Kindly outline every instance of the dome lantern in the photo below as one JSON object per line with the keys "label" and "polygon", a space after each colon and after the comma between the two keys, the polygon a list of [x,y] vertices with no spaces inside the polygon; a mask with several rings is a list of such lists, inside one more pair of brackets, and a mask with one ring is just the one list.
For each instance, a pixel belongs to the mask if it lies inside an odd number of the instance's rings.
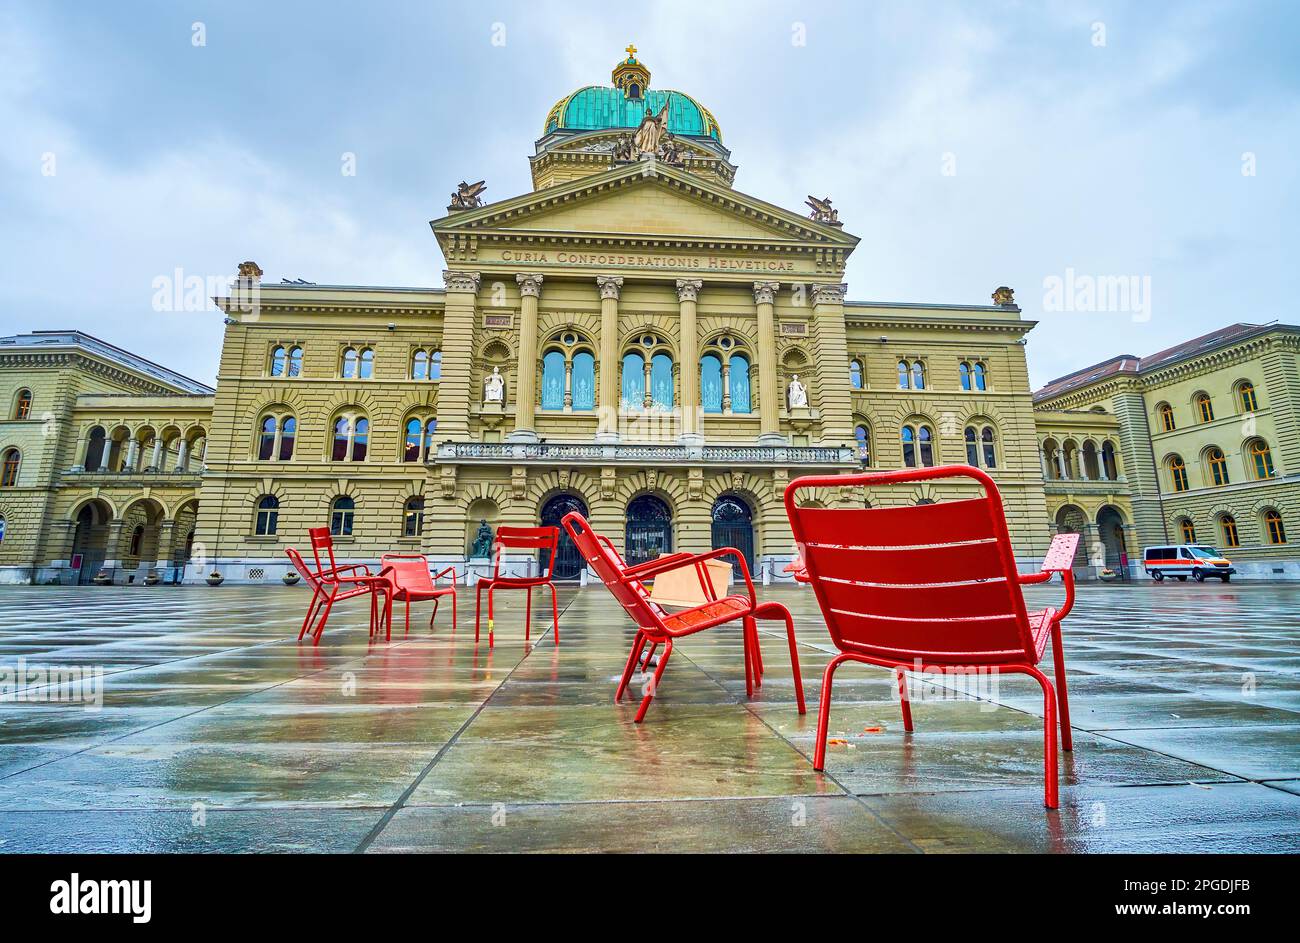
{"label": "dome lantern", "polygon": [[641,99],[650,82],[650,71],[634,57],[637,51],[635,45],[626,46],[627,58],[617,64],[611,74],[614,87],[622,91],[626,99],[635,100]]}

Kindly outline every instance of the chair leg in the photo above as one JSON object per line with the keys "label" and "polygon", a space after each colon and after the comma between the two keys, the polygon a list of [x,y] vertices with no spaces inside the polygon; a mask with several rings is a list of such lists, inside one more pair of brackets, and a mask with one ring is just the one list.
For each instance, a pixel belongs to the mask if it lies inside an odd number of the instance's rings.
{"label": "chair leg", "polygon": [[641,704],[633,721],[638,724],[642,722],[650,704],[658,690],[661,678],[673,649],[672,639],[668,639],[665,643],[665,648],[650,682],[650,686],[642,700]]}
{"label": "chair leg", "polygon": [[1066,677],[1062,646],[1060,626],[1059,621],[1052,624],[1052,642],[1054,657],[1054,672],[1059,709],[1059,719],[1061,735],[1061,747],[1066,752],[1072,752],[1072,730],[1069,714]]}
{"label": "chair leg", "polygon": [[531,609],[532,587],[527,587],[526,617],[525,640],[530,641]]}
{"label": "chair leg", "polygon": [[319,587],[313,589],[313,595],[308,608],[307,613],[302,625],[298,639],[300,642],[305,635],[309,626],[312,622],[316,612],[320,605],[322,593]]}
{"label": "chair leg", "polygon": [[765,670],[762,657],[761,648],[757,631],[757,620],[751,619],[750,631],[752,636],[755,671],[756,685],[761,687],[761,679]]}
{"label": "chair leg", "polygon": [[332,607],[336,591],[330,593],[324,602],[323,609],[314,630],[314,644],[318,645]]}
{"label": "chair leg", "polygon": [[640,670],[643,672],[648,670],[650,665],[651,660],[658,646],[658,642],[651,642],[649,646],[645,651],[644,656],[641,661]]}
{"label": "chair leg", "polygon": [[405,599],[405,605],[404,609],[405,613],[405,634],[409,635],[410,617],[410,597],[408,593]]}
{"label": "chair leg", "polygon": [[453,615],[453,634],[457,625],[457,594],[453,586],[453,590],[451,594]]}
{"label": "chair leg", "polygon": [[635,636],[631,651],[623,674],[616,690],[615,703],[619,702],[625,692],[638,661],[641,652],[645,645],[646,639],[643,631],[639,630]]}
{"label": "chair leg", "polygon": [[792,616],[788,610],[784,610],[784,616],[786,624],[791,663],[799,714],[806,714],[806,708],[801,675],[801,671],[797,651],[797,643],[793,626]]}
{"label": "chair leg", "polygon": [[433,629],[440,602],[440,597],[434,597],[433,601],[434,605],[429,624],[430,629]]}
{"label": "chair leg", "polygon": [[494,586],[490,585],[488,589],[488,618],[489,648],[494,648]]}
{"label": "chair leg", "polygon": [[479,581],[476,585],[476,613],[475,636],[476,645],[479,641],[480,636],[481,610],[481,605],[483,582]]}
{"label": "chair leg", "polygon": [[820,771],[824,770],[829,718],[832,682],[834,674],[839,665],[849,659],[842,654],[832,659],[828,664],[824,672],[820,696],[818,724],[816,739],[813,765],[814,769]]}
{"label": "chair leg", "polygon": [[751,619],[746,616],[742,622],[742,638],[747,698],[752,698],[754,686],[754,660],[751,647],[752,643],[750,627]]}
{"label": "chair leg", "polygon": [[909,732],[913,731],[913,726],[906,673],[901,669],[895,669],[896,679],[900,700],[904,729]]}
{"label": "chair leg", "polygon": [[1043,690],[1044,699],[1045,789],[1045,808],[1054,809],[1059,807],[1058,791],[1057,735],[1056,724],[1056,695],[1050,680],[1039,670],[1031,666],[1028,671],[1039,683]]}
{"label": "chair leg", "polygon": [[560,639],[558,620],[558,605],[556,592],[556,588],[553,582],[549,582],[546,584],[550,587],[552,598],[554,644],[558,647]]}

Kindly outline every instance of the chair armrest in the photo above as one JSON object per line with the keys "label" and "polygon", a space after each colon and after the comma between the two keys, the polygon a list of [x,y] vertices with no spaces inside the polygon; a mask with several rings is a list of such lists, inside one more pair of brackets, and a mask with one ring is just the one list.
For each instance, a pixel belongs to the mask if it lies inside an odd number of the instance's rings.
{"label": "chair armrest", "polygon": [[696,555],[683,551],[660,557],[632,567],[624,568],[622,576],[632,578],[638,578],[651,575],[655,573],[677,568],[692,561]]}
{"label": "chair armrest", "polygon": [[352,565],[343,565],[330,569],[322,570],[319,576],[326,577],[334,577],[338,575],[360,570],[363,575],[372,575],[368,566],[361,564],[354,564]]}
{"label": "chair armrest", "polygon": [[[751,605],[756,605],[756,594],[747,562],[742,552],[732,547],[719,548],[699,556],[698,560],[701,565],[704,561],[727,556],[734,556],[739,562]],[[704,580],[704,570],[701,566],[701,579]],[[711,584],[707,587],[711,590]]]}
{"label": "chair armrest", "polygon": [[433,579],[435,582],[439,579],[450,574],[451,582],[454,587],[457,577],[457,576],[454,566],[448,566],[438,573],[434,574]]}
{"label": "chair armrest", "polygon": [[1070,611],[1074,602],[1075,586],[1072,568],[1080,537],[1076,532],[1072,534],[1059,534],[1054,537],[1045,556],[1039,573],[1020,576],[1018,582],[1022,585],[1036,584],[1049,582],[1054,573],[1060,573],[1066,590],[1066,598],[1062,607],[1056,613],[1052,621],[1059,623]]}

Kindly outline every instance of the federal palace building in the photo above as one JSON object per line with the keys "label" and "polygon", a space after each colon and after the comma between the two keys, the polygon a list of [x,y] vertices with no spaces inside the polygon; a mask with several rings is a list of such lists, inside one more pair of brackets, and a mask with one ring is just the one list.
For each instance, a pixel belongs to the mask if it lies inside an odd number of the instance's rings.
{"label": "federal palace building", "polygon": [[[373,563],[385,551],[423,552],[436,562],[482,573],[495,527],[557,522],[570,509],[582,510],[634,562],[671,550],[740,546],[762,580],[782,580],[794,548],[781,498],[793,477],[962,462],[986,468],[1001,488],[1019,559],[1034,567],[1056,531],[1081,531],[1080,576],[1139,577],[1143,545],[1188,542],[1220,545],[1247,578],[1300,580],[1300,326],[1239,323],[1148,357],[1125,354],[1031,390],[1024,341],[1032,326],[1004,286],[982,305],[850,301],[842,274],[856,244],[827,198],[794,212],[734,189],[735,168],[716,117],[687,94],[658,88],[631,46],[607,85],[584,86],[547,112],[531,160],[532,191],[485,204],[482,183],[462,183],[432,230],[446,264],[442,288],[372,287],[274,281],[245,261],[217,303],[227,317],[215,390],[75,329],[0,337],[0,581],[40,583],[253,582],[279,582],[289,566],[282,548],[306,545],[308,527],[329,526],[344,560]],[[944,500],[953,485],[871,493],[872,504]],[[813,499],[829,508],[863,501],[862,491],[830,487]],[[563,544],[555,562],[561,579],[584,578],[572,548]]]}

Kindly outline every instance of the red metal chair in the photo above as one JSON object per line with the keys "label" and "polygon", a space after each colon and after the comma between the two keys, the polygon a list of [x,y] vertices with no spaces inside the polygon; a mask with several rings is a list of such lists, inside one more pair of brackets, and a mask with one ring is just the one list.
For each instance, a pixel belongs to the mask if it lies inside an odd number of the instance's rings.
{"label": "red metal chair", "polygon": [[[771,602],[758,604],[745,556],[736,548],[722,548],[703,554],[675,553],[629,568],[606,538],[596,533],[581,513],[569,512],[561,522],[586,561],[637,625],[633,645],[614,698],[620,702],[647,643],[665,646],[634,720],[640,724],[657,690],[676,639],[741,619],[746,674],[747,694],[752,696],[755,679],[762,676],[756,619],[780,619],[785,621],[799,714],[806,712],[792,617],[782,604]],[[706,603],[670,613],[651,600],[643,582],[658,573],[694,565]],[[738,561],[747,588],[745,595],[734,594],[718,599],[714,593],[704,562],[731,555]]]}
{"label": "red metal chair", "polygon": [[[310,568],[295,549],[286,547],[286,553],[297,570],[314,592],[298,638],[300,642],[319,613],[319,620],[314,629],[314,644],[318,644],[334,603],[365,594],[371,594],[370,634],[376,633],[379,616],[378,593],[385,592],[388,585],[387,580],[371,573],[368,567],[359,564],[339,566],[335,560],[331,536],[328,528],[311,528],[309,532],[315,566]],[[322,560],[322,550],[326,555],[326,560]]]}
{"label": "red metal chair", "polygon": [[[402,600],[405,604],[405,631],[409,633],[410,605],[412,601],[433,600],[435,605],[430,620],[430,629],[434,624],[441,598],[450,594],[452,600],[453,620],[453,632],[457,624],[456,574],[453,567],[447,567],[432,576],[426,556],[419,554],[386,554],[381,557],[380,576],[387,577],[390,587],[388,594],[388,606],[395,600]],[[437,586],[437,580],[450,576],[450,586]],[[391,608],[386,619],[391,635]]]}
{"label": "red metal chair", "polygon": [[[494,571],[492,577],[480,579],[476,586],[476,644],[479,638],[482,591],[488,589],[488,615],[489,647],[494,647],[494,625],[493,594],[496,589],[523,589],[527,591],[525,640],[530,639],[532,590],[545,585],[551,589],[555,645],[559,645],[558,609],[555,586],[552,579],[560,530],[554,526],[524,527],[500,526],[497,531],[494,543]],[[533,552],[548,551],[545,571],[534,577],[502,576],[501,571],[502,559],[507,549],[529,550]]]}
{"label": "red metal chair", "polygon": [[[1071,568],[1079,535],[1056,535],[1038,575],[1018,574],[998,489],[990,477],[978,469],[961,465],[853,475],[799,478],[785,490],[785,507],[833,642],[841,652],[826,667],[821,695],[814,768],[824,770],[832,680],[837,667],[850,660],[894,669],[899,687],[904,729],[913,730],[904,672],[961,668],[1027,674],[1039,682],[1044,694],[1045,770],[1045,806],[1058,807],[1056,732],[1058,703],[1063,749],[1072,749],[1060,624],[1073,606],[1074,586]],[[894,485],[955,478],[972,479],[983,486],[984,496],[916,506],[836,509],[798,507],[798,494],[809,489]],[[1054,572],[1062,575],[1066,593],[1063,608],[1026,612],[1021,585],[1048,582]],[[1057,688],[1037,667],[1051,637]]]}

